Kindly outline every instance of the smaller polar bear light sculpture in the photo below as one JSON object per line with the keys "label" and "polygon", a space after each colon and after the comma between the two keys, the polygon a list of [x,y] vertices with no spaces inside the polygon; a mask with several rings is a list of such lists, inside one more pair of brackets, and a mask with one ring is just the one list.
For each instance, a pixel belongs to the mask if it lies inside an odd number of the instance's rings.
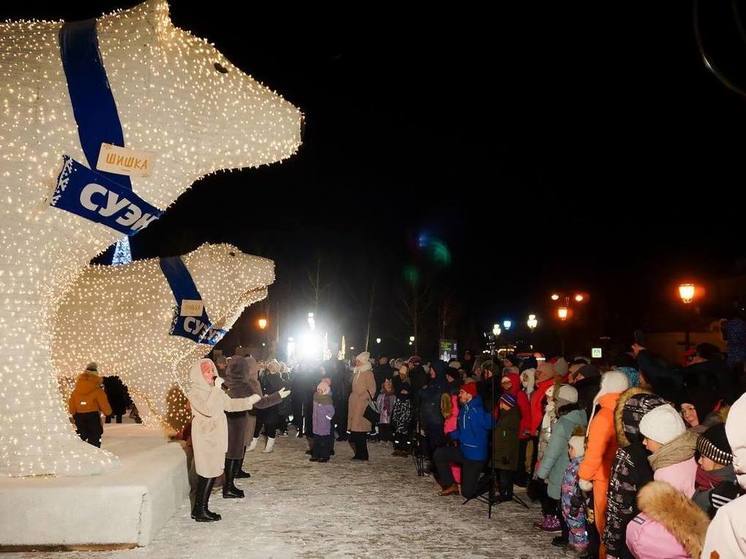
{"label": "smaller polar bear light sculpture", "polygon": [[83,443],[75,434],[59,394],[51,357],[53,323],[59,302],[90,260],[124,235],[138,232],[165,210],[198,178],[218,170],[254,167],[290,158],[300,145],[301,114],[295,107],[236,68],[213,46],[172,25],[165,0],[149,0],[141,5],[82,23],[23,21],[0,24],[0,275],[0,333],[0,354],[0,475],[89,475],[107,470],[117,461],[111,454]]}
{"label": "smaller polar bear light sculpture", "polygon": [[195,361],[208,353],[221,332],[230,328],[247,306],[266,297],[268,285],[274,281],[274,263],[270,260],[241,253],[237,248],[226,244],[214,245],[206,244],[180,258],[196,287],[214,332],[201,332],[200,308],[189,317],[179,316],[188,331],[197,335],[204,334],[208,343],[198,343],[187,337],[171,334],[172,322],[179,310],[173,291],[158,259],[150,259],[119,266],[91,266],[81,274],[62,300],[55,319],[52,357],[56,370],[60,376],[72,376],[94,360],[105,375],[118,375],[134,394],[138,403],[146,402],[149,410],[163,422],[176,427],[180,419],[168,397],[178,388],[187,389],[189,370]]}

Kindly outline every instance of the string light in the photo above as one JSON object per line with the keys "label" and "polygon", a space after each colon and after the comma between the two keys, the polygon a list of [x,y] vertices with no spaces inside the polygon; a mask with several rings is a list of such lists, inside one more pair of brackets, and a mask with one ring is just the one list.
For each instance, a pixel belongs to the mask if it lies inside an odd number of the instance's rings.
{"label": "string light", "polygon": [[[20,21],[0,24],[0,251],[0,327],[3,362],[0,366],[0,475],[88,475],[108,470],[118,462],[113,455],[80,441],[68,419],[52,363],[52,347],[62,348],[55,353],[58,362],[71,362],[83,354],[87,329],[81,324],[68,334],[78,341],[70,356],[52,336],[53,326],[68,324],[68,318],[57,313],[68,289],[83,276],[105,276],[112,289],[133,285],[132,270],[146,270],[149,263],[117,267],[122,275],[109,276],[99,268],[86,269],[87,264],[122,235],[112,230],[48,205],[64,153],[84,162],[60,57],[58,38],[61,21]],[[149,177],[132,177],[134,192],[158,208],[168,208],[195,180],[218,170],[260,166],[289,158],[299,147],[301,114],[294,106],[235,67],[209,43],[171,25],[165,0],[150,0],[134,8],[100,17],[97,26],[100,51],[118,110],[127,147],[155,153],[157,159]],[[145,321],[160,316],[164,300],[155,301],[152,294],[142,298],[155,305],[148,315],[136,293],[125,303]],[[151,326],[119,332],[121,347],[138,346],[137,339],[154,336]],[[143,375],[157,375],[157,361],[144,361]],[[83,283],[92,292],[101,293],[104,301],[114,300],[93,284]],[[155,398],[145,386],[141,394],[159,408]],[[157,289],[142,278],[140,286],[147,293]],[[247,303],[260,294],[243,294]],[[146,358],[163,349],[152,346]],[[97,351],[90,343],[87,354]]]}
{"label": "string light", "polygon": [[[194,362],[208,353],[212,346],[169,334],[175,310],[174,296],[156,258],[118,266],[89,266],[76,280],[60,303],[54,324],[52,354],[53,363],[58,376],[69,376],[83,369],[88,361],[95,361],[103,375],[118,375],[141,403],[147,405],[154,421],[164,423],[169,427],[179,429],[189,417],[182,387],[188,386],[189,370]],[[274,281],[274,263],[267,259],[242,253],[236,247],[226,244],[205,244],[182,258],[201,296],[208,315],[216,328],[229,329],[247,306],[265,298],[268,285]]]}

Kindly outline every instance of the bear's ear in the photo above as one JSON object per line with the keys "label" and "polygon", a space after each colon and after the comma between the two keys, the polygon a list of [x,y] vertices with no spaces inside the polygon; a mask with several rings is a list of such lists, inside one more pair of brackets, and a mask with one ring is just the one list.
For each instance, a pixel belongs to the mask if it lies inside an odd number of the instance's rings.
{"label": "bear's ear", "polygon": [[116,12],[104,18],[111,18],[112,23],[120,24],[126,27],[147,27],[153,30],[157,36],[162,37],[174,29],[169,13],[169,6],[167,0],[148,0],[129,9]]}

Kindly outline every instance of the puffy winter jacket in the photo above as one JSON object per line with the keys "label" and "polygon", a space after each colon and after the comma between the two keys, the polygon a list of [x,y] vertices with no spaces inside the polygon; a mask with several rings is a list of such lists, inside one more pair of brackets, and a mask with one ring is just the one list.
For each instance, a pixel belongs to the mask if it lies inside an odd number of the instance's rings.
{"label": "puffy winter jacket", "polygon": [[562,478],[569,462],[568,449],[569,440],[575,428],[579,426],[585,428],[587,424],[587,418],[584,410],[574,409],[560,417],[554,425],[552,431],[548,446],[545,451],[537,473],[538,477],[548,481],[547,494],[553,499],[560,500]]}
{"label": "puffy winter jacket", "polygon": [[100,412],[107,416],[112,414],[112,410],[105,393],[101,386],[102,380],[97,374],[85,372],[79,375],[74,389],[70,397],[68,406],[70,414]]}
{"label": "puffy winter jacket", "polygon": [[530,412],[531,418],[530,431],[532,436],[536,436],[538,434],[538,430],[543,418],[544,412],[543,400],[548,389],[554,385],[554,379],[552,378],[538,383],[531,395],[530,402]]}
{"label": "puffy winter jacket", "polygon": [[627,526],[626,541],[630,552],[637,559],[677,559],[700,558],[710,518],[689,499],[667,483],[655,481],[648,484],[639,491],[638,502],[640,508],[643,512],[634,518]]}
{"label": "puffy winter jacket", "polygon": [[487,459],[488,433],[492,428],[492,415],[483,408],[481,397],[475,396],[461,408],[458,419],[458,428],[449,435],[451,439],[460,441],[460,445],[463,456],[468,460],[483,461]]}
{"label": "puffy winter jacket", "polygon": [[579,468],[579,478],[594,481],[608,481],[613,461],[618,447],[614,423],[614,412],[621,393],[610,393],[602,396],[599,400],[600,409],[593,418],[589,427],[587,448],[585,454],[584,459]]}

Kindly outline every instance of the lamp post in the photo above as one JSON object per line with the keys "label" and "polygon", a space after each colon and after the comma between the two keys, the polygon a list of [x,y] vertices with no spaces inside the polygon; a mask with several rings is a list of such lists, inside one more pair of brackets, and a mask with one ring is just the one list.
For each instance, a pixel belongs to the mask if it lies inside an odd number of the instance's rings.
{"label": "lamp post", "polygon": [[[678,286],[678,294],[681,300],[687,308],[694,300],[696,293],[696,286],[692,283],[683,283]],[[691,347],[690,339],[690,320],[688,312],[685,321],[685,335],[684,346],[686,352]]]}

